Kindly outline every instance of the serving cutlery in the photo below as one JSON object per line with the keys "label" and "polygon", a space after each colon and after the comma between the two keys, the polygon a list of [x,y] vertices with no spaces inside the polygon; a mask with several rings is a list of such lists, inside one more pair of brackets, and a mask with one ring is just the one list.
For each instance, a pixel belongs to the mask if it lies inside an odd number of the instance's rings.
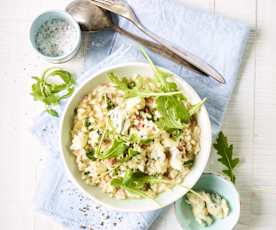
{"label": "serving cutlery", "polygon": [[162,46],[169,50],[177,56],[180,57],[189,63],[202,72],[207,76],[209,76],[219,82],[224,84],[225,80],[221,74],[213,67],[198,57],[186,50],[182,49],[181,50],[173,45],[171,43],[157,35],[145,27],[140,21],[133,10],[128,4],[128,3],[122,0],[89,0],[94,4],[113,13],[114,13],[127,19],[131,22],[140,30],[145,34],[158,43]]}
{"label": "serving cutlery", "polygon": [[121,34],[139,43],[148,48],[154,52],[166,57],[170,59],[175,62],[184,66],[188,69],[198,74],[205,75],[202,71],[197,68],[189,63],[184,59],[180,57],[170,50],[163,46],[155,42],[146,39],[132,33],[120,27],[112,18],[110,12],[103,9],[99,7],[94,4],[89,0],[75,0],[71,2],[66,6],[66,11],[77,21],[80,26],[81,30],[85,32],[93,32],[102,31],[108,29],[112,29],[112,30]]}

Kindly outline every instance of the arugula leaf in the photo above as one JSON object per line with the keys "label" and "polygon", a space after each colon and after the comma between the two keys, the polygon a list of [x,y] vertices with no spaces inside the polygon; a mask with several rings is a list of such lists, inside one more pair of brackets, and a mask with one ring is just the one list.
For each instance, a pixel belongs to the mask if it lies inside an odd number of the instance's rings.
{"label": "arugula leaf", "polygon": [[136,134],[132,133],[129,138],[128,140],[132,143],[143,144],[141,145],[145,144],[146,145],[151,143],[154,139],[154,137],[143,138]]}
{"label": "arugula leaf", "polygon": [[239,164],[240,160],[239,158],[233,158],[233,146],[231,143],[229,146],[227,138],[223,133],[224,132],[220,132],[217,137],[216,142],[213,146],[217,150],[217,154],[221,157],[217,160],[220,162],[227,168],[223,170],[223,172],[224,174],[229,177],[232,182],[235,183],[235,180],[236,178],[233,171],[235,167]]}
{"label": "arugula leaf", "polygon": [[124,176],[124,177],[115,178],[111,180],[111,185],[117,188],[122,188],[126,190],[131,193],[144,197],[149,198],[151,198],[150,194],[146,191],[145,190],[145,185],[148,183],[152,184],[155,183],[159,183],[160,179],[156,177],[152,176],[150,176],[139,171],[134,172],[130,170],[127,170]]}
{"label": "arugula leaf", "polygon": [[102,154],[100,155],[99,156],[100,159],[108,159],[113,157],[117,157],[123,154],[126,150],[128,146],[126,144],[122,139],[115,139],[111,147]]}
{"label": "arugula leaf", "polygon": [[[146,59],[150,65],[152,69],[154,72],[156,80],[161,86],[162,90],[166,92],[177,91],[177,86],[175,82],[169,81],[168,80],[171,76],[172,74],[168,72],[161,70],[157,67],[155,65],[143,48],[142,47],[141,51]],[[185,98],[182,94],[182,98],[185,99]]]}
{"label": "arugula leaf", "polygon": [[125,97],[127,98],[136,97],[160,97],[167,96],[178,95],[182,93],[183,92],[178,91],[170,92],[156,92],[146,91],[142,91],[136,88],[134,88],[134,89],[126,91],[125,93]]}
{"label": "arugula leaf", "polygon": [[114,84],[116,88],[120,90],[125,91],[129,90],[127,79],[124,78],[120,79],[114,72],[110,72],[109,74],[108,72],[108,77],[110,81]]}
{"label": "arugula leaf", "polygon": [[[182,93],[179,95],[170,96],[162,97],[157,97],[157,110],[161,113],[161,118],[158,123],[159,128],[166,130],[173,129],[181,129],[185,127],[185,122],[189,121],[190,115],[188,109],[184,105],[182,101],[186,99]],[[177,85],[173,82],[169,82],[168,79],[172,74],[162,71],[156,67],[145,51],[142,49],[143,54],[151,66],[155,74],[156,81],[160,84],[161,88],[164,92],[168,92],[177,90]]]}
{"label": "arugula leaf", "polygon": [[120,177],[118,178],[113,178],[111,181],[111,185],[117,188],[120,188],[121,187],[123,183],[123,179]]}
{"label": "arugula leaf", "polygon": [[157,124],[161,128],[165,130],[172,129],[181,129],[185,127],[185,126],[184,122],[188,121],[190,117],[189,112],[181,101],[173,97],[158,97],[156,103],[157,101],[157,110],[161,113],[161,117]]}
{"label": "arugula leaf", "polygon": [[111,180],[111,185],[115,187],[116,188],[120,188],[124,189],[130,193],[136,195],[146,198],[147,198],[151,199],[152,197],[146,192],[142,190],[132,187],[130,187],[126,185],[123,183],[123,179],[121,178],[115,178]]}
{"label": "arugula leaf", "polygon": [[141,48],[141,51],[146,59],[150,65],[155,74],[155,76],[157,79],[157,80],[166,91],[168,90],[167,82],[166,81],[167,77],[171,76],[170,75],[169,73],[163,72],[156,67],[153,62],[143,48]]}
{"label": "arugula leaf", "polygon": [[153,197],[148,193],[144,191],[134,188],[133,188],[123,185],[122,188],[123,188],[128,191],[128,192],[133,194],[136,195],[140,196],[144,198],[152,199]]}
{"label": "arugula leaf", "polygon": [[192,106],[192,107],[189,111],[189,115],[192,116],[197,113],[198,113],[204,103],[206,102],[207,98],[204,98],[203,100],[196,104]]}
{"label": "arugula leaf", "polygon": [[135,156],[139,154],[140,153],[132,148],[129,148],[127,152],[127,155],[120,160],[120,162],[126,162],[130,160]]}
{"label": "arugula leaf", "polygon": [[147,183],[151,184],[158,183],[162,182],[162,179],[158,177],[148,175],[140,171],[135,171],[127,170],[123,178],[123,183],[128,186],[133,187],[137,189],[140,189],[144,188]]}
{"label": "arugula leaf", "polygon": [[[190,110],[184,105],[183,101],[187,99],[185,97],[182,93],[175,95],[169,95],[162,97],[157,97],[157,110],[161,113],[161,118],[158,122],[158,127],[167,131],[172,130],[181,129],[185,127],[185,125],[195,113],[197,113],[206,99],[195,105],[194,104]],[[167,72],[163,71],[156,67],[144,49],[141,49],[142,52],[149,63],[154,72],[156,81],[160,84],[162,91],[167,93],[173,91],[179,92],[176,83],[169,81],[171,74]]]}
{"label": "arugula leaf", "polygon": [[32,86],[32,91],[31,95],[33,96],[34,100],[42,101],[47,107],[45,111],[49,113],[49,114],[53,116],[58,117],[58,113],[51,107],[58,105],[60,101],[72,95],[74,88],[75,81],[71,73],[67,71],[57,68],[49,68],[44,71],[41,77],[36,76],[32,78],[36,81]]}
{"label": "arugula leaf", "polygon": [[179,95],[183,93],[180,91],[162,92],[163,91],[159,92],[152,91],[148,89],[143,88],[144,86],[138,82],[134,86],[130,86],[130,85],[127,79],[125,78],[120,79],[119,77],[115,75],[116,74],[112,72],[107,74],[110,80],[115,86],[118,89],[124,91],[124,95],[126,98],[137,97],[157,97],[166,96]]}

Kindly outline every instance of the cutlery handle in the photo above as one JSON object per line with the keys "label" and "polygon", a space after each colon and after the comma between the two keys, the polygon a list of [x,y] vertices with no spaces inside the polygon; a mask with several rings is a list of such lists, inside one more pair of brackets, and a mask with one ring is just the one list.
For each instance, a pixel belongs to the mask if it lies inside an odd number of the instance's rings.
{"label": "cutlery handle", "polygon": [[210,65],[199,58],[195,56],[189,52],[188,51],[180,50],[174,46],[164,39],[155,34],[142,25],[139,21],[133,20],[132,21],[140,30],[151,38],[155,41],[159,43],[178,56],[185,60],[189,63],[194,66],[206,75],[211,77],[217,81],[224,84],[225,80],[221,74],[215,69]]}
{"label": "cutlery handle", "polygon": [[116,25],[115,25],[111,28],[115,31],[132,39],[146,47],[147,47],[152,50],[152,51],[168,58],[175,62],[184,66],[192,71],[202,75],[207,75],[204,73],[199,69],[189,63],[175,53],[170,50],[164,46],[161,45],[145,39],[140,37],[125,30]]}

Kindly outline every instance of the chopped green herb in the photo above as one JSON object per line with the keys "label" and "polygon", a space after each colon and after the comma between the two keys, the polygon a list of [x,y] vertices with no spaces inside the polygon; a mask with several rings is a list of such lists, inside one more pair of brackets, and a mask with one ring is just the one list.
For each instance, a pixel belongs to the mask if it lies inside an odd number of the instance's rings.
{"label": "chopped green herb", "polygon": [[89,117],[87,117],[84,122],[85,127],[88,128],[90,127],[92,123],[89,121]]}
{"label": "chopped green herb", "polygon": [[128,84],[128,88],[131,89],[133,89],[136,85],[135,81],[130,81]]}
{"label": "chopped green herb", "polygon": [[184,162],[184,166],[192,166],[194,164],[194,160],[189,160]]}
{"label": "chopped green herb", "polygon": [[154,140],[152,138],[148,138],[146,139],[142,139],[140,140],[140,144],[145,145],[151,144],[150,143]]}
{"label": "chopped green herb", "polygon": [[170,134],[173,139],[176,140],[181,136],[182,132],[182,130],[178,129],[169,129],[171,130],[167,130]]}
{"label": "chopped green herb", "polygon": [[115,108],[115,105],[110,98],[109,98],[106,94],[105,97],[107,105],[107,110],[111,110],[111,109]]}
{"label": "chopped green herb", "polygon": [[98,158],[95,157],[95,150],[93,148],[89,148],[86,152],[86,154],[87,158],[93,161],[94,161]]}

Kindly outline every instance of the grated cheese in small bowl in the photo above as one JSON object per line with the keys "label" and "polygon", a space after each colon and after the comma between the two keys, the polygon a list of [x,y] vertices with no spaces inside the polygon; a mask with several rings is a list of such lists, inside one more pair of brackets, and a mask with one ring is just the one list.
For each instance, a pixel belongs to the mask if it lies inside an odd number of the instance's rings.
{"label": "grated cheese in small bowl", "polygon": [[78,51],[80,46],[80,29],[77,23],[70,15],[65,12],[61,11],[49,11],[42,14],[35,19],[32,25],[30,35],[32,44],[36,51],[48,61],[55,63],[59,63],[67,61],[73,57]]}
{"label": "grated cheese in small bowl", "polygon": [[74,48],[74,44],[77,38],[77,32],[75,28],[69,23],[66,20],[58,18],[53,18],[46,21],[40,27],[37,32],[35,42],[38,50],[44,55],[54,57],[61,56],[69,52]]}

